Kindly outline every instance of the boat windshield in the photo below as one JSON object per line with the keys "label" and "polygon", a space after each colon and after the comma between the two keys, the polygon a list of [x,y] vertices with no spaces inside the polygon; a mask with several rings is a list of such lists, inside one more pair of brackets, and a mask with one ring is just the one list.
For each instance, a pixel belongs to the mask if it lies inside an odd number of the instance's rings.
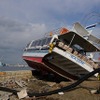
{"label": "boat windshield", "polygon": [[51,37],[47,38],[46,44],[49,44],[50,43]]}
{"label": "boat windshield", "polygon": [[37,40],[36,40],[32,42],[31,47],[41,46],[46,45],[48,45],[50,43],[51,37],[47,38],[48,37],[44,38],[41,39]]}
{"label": "boat windshield", "polygon": [[35,47],[37,42],[38,41],[33,41],[31,45],[31,47]]}

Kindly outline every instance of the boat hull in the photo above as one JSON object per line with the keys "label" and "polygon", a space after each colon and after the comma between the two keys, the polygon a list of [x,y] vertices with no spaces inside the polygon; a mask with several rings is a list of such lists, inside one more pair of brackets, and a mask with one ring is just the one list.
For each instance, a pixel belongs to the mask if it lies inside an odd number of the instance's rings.
{"label": "boat hull", "polygon": [[44,64],[45,64],[51,69],[56,71],[56,73],[57,73],[63,77],[69,79],[70,80],[74,80],[79,78],[88,73],[90,72],[80,66],[74,62],[66,58],[61,55],[54,52],[51,53],[46,55],[43,59]]}
{"label": "boat hull", "polygon": [[42,61],[42,57],[27,57],[23,56],[23,61],[24,59],[26,63],[32,68],[38,70],[46,70],[46,69],[43,65]]}
{"label": "boat hull", "polygon": [[40,57],[32,56],[23,56],[23,58],[31,68],[35,69],[42,72],[43,74],[47,73],[51,73],[57,76],[60,76],[64,78],[68,79],[72,81],[72,80],[76,80],[80,78],[81,76],[86,74],[94,70],[92,69],[94,68],[92,68],[87,64],[79,58],[71,53],[69,52],[64,51],[61,49],[57,47],[55,47],[51,53],[45,54],[45,55]]}
{"label": "boat hull", "polygon": [[[32,58],[31,59],[26,57],[27,58],[23,57],[23,58],[26,62],[31,68],[36,69],[37,71],[41,71],[41,72],[44,76],[45,74],[51,74],[52,73],[55,77],[60,78],[61,77],[65,78],[64,78],[72,81],[72,80],[75,80],[79,78],[77,76],[74,76],[75,75],[69,74],[67,71],[62,70],[59,68],[47,62],[47,61],[44,61],[44,58],[42,58],[42,62],[38,62],[38,61],[32,60],[37,58],[33,58],[33,59]],[[45,63],[44,63],[45,62]]]}

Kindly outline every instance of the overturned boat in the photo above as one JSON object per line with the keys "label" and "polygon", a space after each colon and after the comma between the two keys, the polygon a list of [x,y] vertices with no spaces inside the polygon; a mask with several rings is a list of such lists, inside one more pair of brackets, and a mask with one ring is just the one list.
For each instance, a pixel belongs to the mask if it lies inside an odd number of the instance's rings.
{"label": "overturned boat", "polygon": [[[41,39],[34,41],[33,41],[26,47],[23,55],[23,59],[27,62],[29,66],[35,69],[39,70],[43,72],[52,73],[56,75],[61,76],[65,78],[70,80],[74,80],[79,78],[83,75],[93,71],[94,70],[100,66],[96,62],[92,60],[94,59],[89,58],[87,54],[91,54],[94,52],[100,52],[100,48],[99,48],[91,42],[85,38],[79,33],[79,35],[77,32],[73,31],[68,31],[66,28],[66,31],[62,32],[64,33],[59,35],[57,34],[50,37],[45,37]],[[39,45],[39,41],[40,43],[42,45]],[[94,75],[97,76],[97,75],[98,74]],[[49,42],[46,42],[47,41]]]}
{"label": "overturned boat", "polygon": [[58,35],[65,33],[69,30],[65,28],[60,28],[56,30],[55,30],[52,32],[46,33],[46,36],[42,38],[36,40],[32,40],[31,42],[27,44],[26,48],[24,50],[23,57],[22,55],[23,58],[29,66],[37,70],[42,72],[43,73],[51,72],[52,71],[47,68],[49,67],[42,62],[44,61],[42,61],[44,56],[49,53],[49,51],[50,45],[48,44],[51,44],[55,38],[57,38]]}
{"label": "overturned boat", "polygon": [[[82,36],[84,38],[88,41],[94,45],[98,48],[100,49],[100,39],[91,34],[91,32],[92,30],[87,31],[87,29],[89,29],[93,27],[93,28],[96,27],[97,23],[90,25],[85,28],[79,23],[78,22],[74,24],[74,28],[73,28],[75,32]],[[94,62],[99,64],[100,66],[100,51],[95,51],[93,52],[87,52],[87,54],[88,58],[92,59]],[[99,22],[99,24],[100,24],[100,23]],[[89,33],[89,31],[90,31],[90,32]]]}

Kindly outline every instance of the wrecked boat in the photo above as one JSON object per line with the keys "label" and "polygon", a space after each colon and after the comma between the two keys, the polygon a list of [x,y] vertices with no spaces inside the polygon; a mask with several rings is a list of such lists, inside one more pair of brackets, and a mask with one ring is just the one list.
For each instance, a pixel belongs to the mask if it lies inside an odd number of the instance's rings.
{"label": "wrecked boat", "polygon": [[47,65],[44,64],[43,61],[42,62],[44,56],[49,53],[49,46],[50,48],[49,44],[52,43],[55,38],[57,38],[58,35],[65,33],[69,30],[65,28],[60,28],[56,30],[55,30],[52,32],[46,33],[46,36],[42,38],[36,40],[32,40],[31,42],[27,44],[26,48],[24,50],[23,57],[22,55],[23,58],[26,62],[31,68],[35,69],[44,73],[48,72],[52,72],[48,69]]}
{"label": "wrecked boat", "polygon": [[[77,33],[87,40],[94,45],[100,49],[100,39],[91,34],[92,29],[91,31],[90,29],[90,32],[86,30],[88,29],[96,27],[97,23],[90,25],[85,28],[79,23],[78,22],[74,24],[74,28],[73,28],[76,33]],[[87,52],[87,54],[88,58],[92,59],[94,62],[99,64],[100,66],[100,51],[95,51],[93,52]]]}
{"label": "wrecked boat", "polygon": [[[96,63],[93,59],[88,57],[87,54],[91,54],[94,52],[100,52],[100,48],[99,48],[87,39],[83,37],[83,35],[78,32],[72,31],[68,31],[66,28],[66,31],[62,32],[64,33],[59,35],[57,34],[56,34],[50,37],[45,37],[41,39],[34,41],[33,41],[26,47],[23,55],[23,59],[27,62],[29,66],[35,69],[39,70],[43,72],[52,73],[56,75],[61,76],[65,78],[70,80],[74,80],[78,79],[84,75],[88,73],[93,71],[94,70],[99,67],[98,63]],[[40,43],[42,45],[39,45],[39,41]],[[82,29],[81,31],[83,32],[84,33]],[[97,76],[97,74],[94,75]],[[100,41],[100,40],[96,40],[99,41]],[[48,41],[47,43],[45,42]]]}

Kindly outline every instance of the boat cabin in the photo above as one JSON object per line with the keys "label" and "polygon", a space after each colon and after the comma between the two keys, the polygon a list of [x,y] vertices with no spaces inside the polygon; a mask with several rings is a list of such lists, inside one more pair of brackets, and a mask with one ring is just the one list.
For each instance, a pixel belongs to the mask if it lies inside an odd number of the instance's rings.
{"label": "boat cabin", "polygon": [[28,43],[25,50],[45,50],[49,49],[49,44],[52,38],[53,37],[46,37],[36,40],[31,41],[29,44]]}

